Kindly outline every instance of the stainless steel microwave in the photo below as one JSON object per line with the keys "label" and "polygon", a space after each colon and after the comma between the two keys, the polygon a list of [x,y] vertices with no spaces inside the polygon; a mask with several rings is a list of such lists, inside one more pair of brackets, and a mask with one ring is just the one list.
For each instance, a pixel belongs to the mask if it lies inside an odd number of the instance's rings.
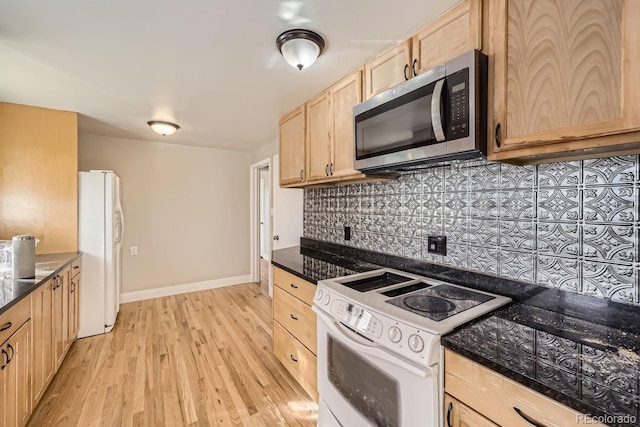
{"label": "stainless steel microwave", "polygon": [[426,163],[486,156],[486,123],[487,57],[477,50],[472,50],[392,88],[354,107],[355,155],[355,168],[365,172],[381,173],[415,168]]}

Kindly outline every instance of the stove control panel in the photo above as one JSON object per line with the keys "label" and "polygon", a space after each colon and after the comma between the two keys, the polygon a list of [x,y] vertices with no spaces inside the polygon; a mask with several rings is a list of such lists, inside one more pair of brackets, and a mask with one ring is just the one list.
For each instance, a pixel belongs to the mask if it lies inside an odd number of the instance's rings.
{"label": "stove control panel", "polygon": [[379,339],[382,334],[383,326],[381,321],[374,316],[367,310],[355,304],[342,300],[334,300],[330,310],[340,321],[358,331]]}

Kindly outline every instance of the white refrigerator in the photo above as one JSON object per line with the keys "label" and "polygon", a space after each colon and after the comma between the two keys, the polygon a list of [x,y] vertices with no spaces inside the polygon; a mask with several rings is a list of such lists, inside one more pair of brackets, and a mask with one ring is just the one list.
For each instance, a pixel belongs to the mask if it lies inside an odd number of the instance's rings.
{"label": "white refrigerator", "polygon": [[113,329],[119,309],[122,282],[121,249],[124,226],[121,202],[121,190],[119,177],[111,171],[93,171],[87,172],[79,172],[78,182],[79,206],[78,216],[79,220],[78,239],[79,249],[83,254],[82,279],[80,293],[80,311],[79,338],[106,333]]}

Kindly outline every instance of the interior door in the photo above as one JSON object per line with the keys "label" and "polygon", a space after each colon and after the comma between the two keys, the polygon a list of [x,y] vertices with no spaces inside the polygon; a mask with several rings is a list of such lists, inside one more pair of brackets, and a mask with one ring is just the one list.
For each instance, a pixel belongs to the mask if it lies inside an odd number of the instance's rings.
{"label": "interior door", "polygon": [[[303,189],[282,188],[279,183],[274,180],[273,186],[272,207],[272,236],[273,242],[272,249],[275,250],[299,245],[299,240],[303,233]],[[273,164],[274,172],[272,176],[279,176],[279,161],[278,156],[274,156]]]}

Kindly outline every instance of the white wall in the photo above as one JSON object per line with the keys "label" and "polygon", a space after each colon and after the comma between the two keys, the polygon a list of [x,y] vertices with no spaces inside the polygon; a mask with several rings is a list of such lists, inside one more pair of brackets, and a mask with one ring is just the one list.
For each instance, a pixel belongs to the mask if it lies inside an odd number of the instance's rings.
{"label": "white wall", "polygon": [[[114,170],[122,179],[123,208],[125,216],[125,232],[123,242],[123,293],[127,293],[204,281],[233,282],[250,273],[249,250],[249,169],[252,154],[246,153],[141,141],[85,135],[79,137],[79,170],[100,169]],[[130,256],[129,246],[138,246],[138,256]]]}
{"label": "white wall", "polygon": [[265,159],[270,158],[277,154],[279,150],[279,140],[280,139],[276,138],[257,147],[252,151],[252,163],[260,162]]}

